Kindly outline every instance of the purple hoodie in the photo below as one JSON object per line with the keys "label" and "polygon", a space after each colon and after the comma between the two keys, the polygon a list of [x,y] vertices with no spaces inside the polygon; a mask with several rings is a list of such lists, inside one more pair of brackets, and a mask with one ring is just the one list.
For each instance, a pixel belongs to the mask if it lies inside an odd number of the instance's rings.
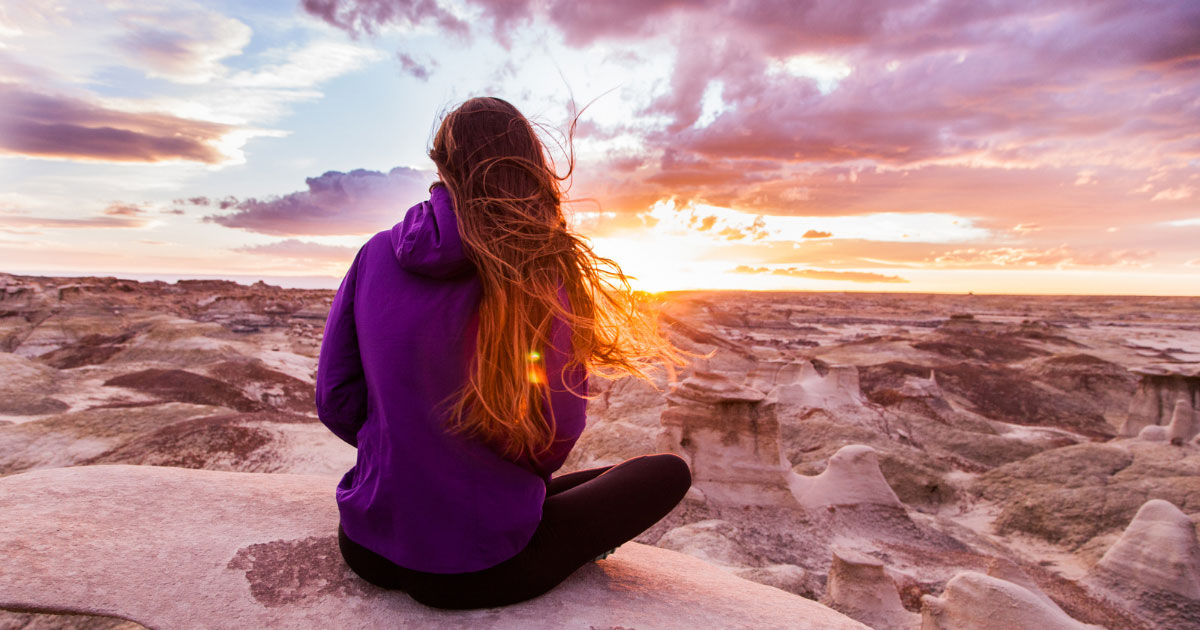
{"label": "purple hoodie", "polygon": [[560,467],[585,427],[586,400],[567,391],[587,392],[587,372],[580,367],[563,374],[571,343],[569,327],[556,318],[551,329],[551,346],[542,351],[551,392],[544,413],[552,408],[558,425],[553,451],[541,461],[505,459],[482,442],[449,436],[436,422],[433,407],[465,382],[475,346],[482,283],[461,244],[451,198],[444,186],[435,186],[430,200],[411,207],[400,223],[375,235],[359,250],[332,303],[319,358],[316,387],[316,406],[320,420],[338,437],[358,448],[356,465],[343,476],[335,491],[343,530],[350,539],[401,566],[429,573],[459,573],[489,568],[512,557],[526,546],[539,523],[550,474]]}

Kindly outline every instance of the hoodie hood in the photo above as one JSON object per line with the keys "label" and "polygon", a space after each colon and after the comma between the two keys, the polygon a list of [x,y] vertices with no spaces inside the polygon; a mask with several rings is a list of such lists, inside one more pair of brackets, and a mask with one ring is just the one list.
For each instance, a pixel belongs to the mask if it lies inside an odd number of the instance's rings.
{"label": "hoodie hood", "polygon": [[474,268],[465,251],[460,236],[452,198],[444,185],[435,185],[431,191],[431,198],[410,208],[403,219],[390,230],[390,241],[400,266],[407,271],[432,278],[449,278],[466,272]]}

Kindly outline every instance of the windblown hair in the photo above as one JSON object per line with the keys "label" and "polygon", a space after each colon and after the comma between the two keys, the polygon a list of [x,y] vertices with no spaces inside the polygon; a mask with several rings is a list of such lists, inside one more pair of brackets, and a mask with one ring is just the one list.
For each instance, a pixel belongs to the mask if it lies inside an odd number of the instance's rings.
{"label": "windblown hair", "polygon": [[[572,122],[566,138],[567,172],[559,176],[545,146],[530,122],[514,106],[498,98],[471,98],[443,118],[429,153],[452,197],[465,252],[477,268],[482,290],[475,357],[466,384],[445,401],[447,427],[452,433],[480,438],[507,459],[529,456],[537,459],[555,440],[555,419],[544,417],[542,401],[549,398],[544,362],[553,318],[558,317],[571,329],[572,351],[564,371],[584,365],[588,373],[609,379],[630,374],[654,384],[648,368],[662,364],[674,378],[674,366],[687,364],[680,351],[661,335],[652,307],[630,288],[628,278],[614,261],[596,255],[585,239],[571,232],[562,212],[563,192],[560,186],[574,172],[573,138],[578,116]],[[564,286],[569,304],[561,303],[558,287]],[[588,398],[587,391],[572,393]]]}

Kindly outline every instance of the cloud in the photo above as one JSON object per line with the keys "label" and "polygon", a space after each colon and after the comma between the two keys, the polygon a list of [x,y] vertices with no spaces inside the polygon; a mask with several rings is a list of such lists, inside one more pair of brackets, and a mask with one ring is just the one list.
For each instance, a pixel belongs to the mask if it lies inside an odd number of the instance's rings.
{"label": "cloud", "polygon": [[737,273],[756,274],[765,273],[810,279],[844,281],[862,283],[907,283],[907,280],[898,276],[890,276],[871,272],[839,271],[790,267],[784,268],[753,267],[744,265],[739,265],[730,271]]}
{"label": "cloud", "polygon": [[[588,187],[612,207],[628,209],[651,193],[740,208],[756,207],[769,214],[853,212],[840,202],[888,195],[912,205],[933,200],[949,211],[985,203],[996,216],[1032,214],[1039,206],[1011,202],[1035,194],[1115,215],[1133,216],[1109,207],[1143,202],[1123,199],[1130,174],[1159,168],[1178,173],[1193,172],[1200,146],[1193,133],[1200,97],[1200,75],[1192,71],[1200,51],[1200,6],[1195,3],[1129,4],[1121,1],[953,4],[922,0],[887,3],[824,1],[760,3],[710,0],[631,3],[520,3],[523,12],[558,29],[572,46],[616,48],[641,32],[670,48],[673,65],[642,94],[642,106],[617,135],[641,151],[613,158],[612,187]],[[964,181],[992,176],[1011,182],[994,196],[952,200],[932,189],[907,194],[901,175],[930,167]],[[894,172],[852,193],[856,173],[858,169],[883,168]],[[1184,198],[1180,182],[1171,187],[1156,186],[1159,201]],[[836,167],[848,174],[845,182],[807,177]],[[620,163],[658,165],[638,172],[614,167]],[[486,13],[500,2],[474,1]],[[1079,187],[1064,195],[1061,180]]]}
{"label": "cloud", "polygon": [[1034,268],[1076,266],[1140,266],[1156,256],[1155,251],[1122,249],[1110,250],[1098,250],[1082,252],[1066,245],[1043,249],[1032,249],[1008,247],[955,249],[934,256],[931,261],[941,266],[972,265],[985,265],[999,267],[1030,267]]}
{"label": "cloud", "polygon": [[8,229],[8,231],[35,231],[39,228],[48,229],[84,229],[107,228],[138,228],[146,226],[149,222],[147,219],[123,214],[106,212],[104,215],[79,218],[62,218],[31,216],[26,214],[12,213],[0,213],[0,229]]}
{"label": "cloud", "polygon": [[206,206],[210,205],[212,201],[208,196],[195,196],[187,198],[174,199],[172,203],[179,205]]}
{"label": "cloud", "polygon": [[178,7],[157,7],[153,4],[145,4],[135,11],[122,12],[117,16],[125,31],[116,39],[116,46],[127,54],[129,62],[146,68],[150,76],[163,78],[180,83],[204,83],[224,74],[225,70],[221,60],[241,53],[251,40],[251,29],[241,22],[214,12],[201,10],[182,10]]}
{"label": "cloud", "polygon": [[1150,201],[1174,201],[1186,199],[1191,197],[1193,193],[1192,188],[1181,187],[1163,190],[1155,194]]}
{"label": "cloud", "polygon": [[265,199],[250,198],[241,200],[232,205],[234,213],[205,216],[204,220],[228,227],[277,236],[316,235],[362,235],[388,228],[402,219],[406,210],[417,203],[428,198],[428,185],[435,179],[434,174],[398,166],[387,173],[360,169],[345,173],[333,171],[306,180],[307,190]]}
{"label": "cloud", "polygon": [[832,237],[832,233],[824,231],[812,230],[810,229],[803,234],[801,238],[810,239],[819,239],[828,238]]}
{"label": "cloud", "polygon": [[402,72],[422,81],[428,81],[432,72],[432,68],[437,66],[435,61],[431,60],[426,64],[418,63],[411,55],[397,51],[397,59],[400,64]]}
{"label": "cloud", "polygon": [[266,51],[261,56],[262,63],[252,68],[234,73],[226,80],[230,85],[252,96],[265,90],[268,96],[275,99],[293,100],[305,94],[304,88],[311,88],[321,83],[362,67],[368,63],[386,57],[382,52],[344,42],[317,40],[298,45],[291,45]]}
{"label": "cloud", "polygon": [[353,247],[335,246],[327,245],[294,239],[287,239],[273,243],[235,248],[233,251],[269,256],[279,258],[287,258],[312,261],[320,261],[349,262],[354,256],[357,250]]}
{"label": "cloud", "polygon": [[11,38],[0,43],[0,153],[86,161],[135,162],[183,161],[225,165],[246,161],[241,149],[250,138],[286,135],[286,131],[264,127],[288,114],[293,103],[321,99],[321,83],[387,57],[384,52],[349,42],[323,28],[301,28],[291,19],[280,20],[275,10],[242,12],[248,20],[265,28],[255,34],[246,23],[193,0],[141,3],[64,0],[53,3],[24,3],[4,12],[0,33],[11,31]]}
{"label": "cloud", "polygon": [[145,210],[141,207],[130,204],[115,203],[107,207],[102,213],[106,215],[113,216],[136,217],[145,214]]}
{"label": "cloud", "polygon": [[234,129],[224,124],[182,118],[167,114],[121,111],[67,96],[38,93],[20,85],[0,83],[0,152],[27,156],[127,162],[153,162],[183,160],[213,164],[228,159],[218,148],[219,142]]}
{"label": "cloud", "polygon": [[467,24],[432,0],[302,0],[302,6],[305,11],[353,35],[364,33],[370,35],[390,26],[412,26],[430,22],[447,31],[464,35],[468,30]]}

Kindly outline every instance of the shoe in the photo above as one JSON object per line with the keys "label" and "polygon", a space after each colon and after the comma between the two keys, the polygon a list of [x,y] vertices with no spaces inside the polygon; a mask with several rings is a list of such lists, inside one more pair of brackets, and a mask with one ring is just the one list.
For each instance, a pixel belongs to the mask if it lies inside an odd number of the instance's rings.
{"label": "shoe", "polygon": [[611,555],[615,552],[616,548],[615,546],[614,548],[604,552],[600,555],[593,559],[593,562],[603,559]]}

